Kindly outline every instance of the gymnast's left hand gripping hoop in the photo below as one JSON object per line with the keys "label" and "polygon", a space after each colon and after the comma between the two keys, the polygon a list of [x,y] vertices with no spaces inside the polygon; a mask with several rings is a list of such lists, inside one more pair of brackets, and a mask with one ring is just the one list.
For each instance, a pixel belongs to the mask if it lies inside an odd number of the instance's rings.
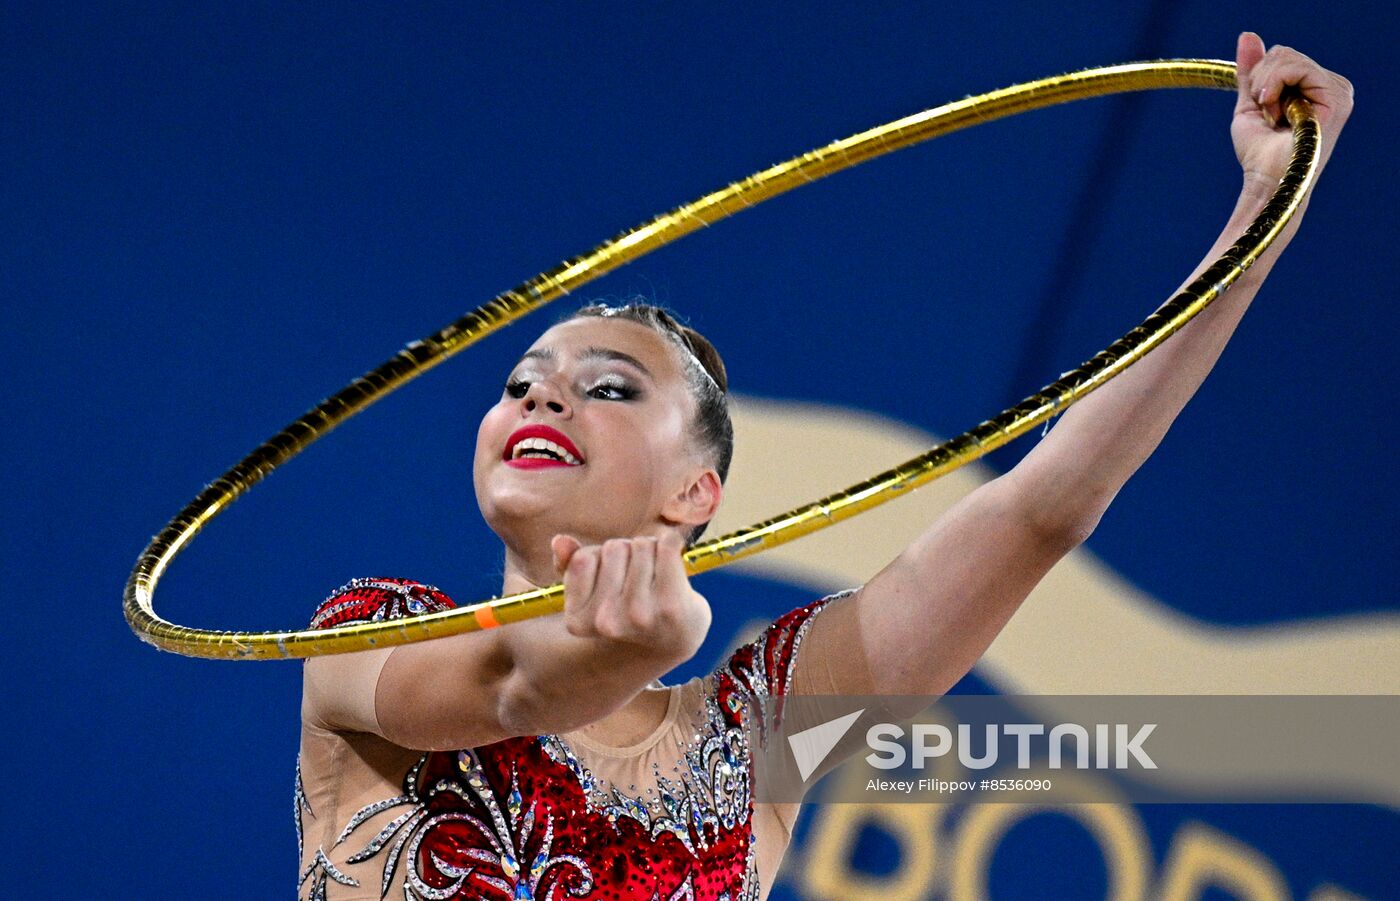
{"label": "gymnast's left hand gripping hoop", "polygon": [[[865,131],[776,165],[655,218],[500,295],[436,333],[414,343],[301,416],[209,485],[155,536],[138,559],[125,589],[124,614],[139,638],[160,648],[191,656],[236,659],[300,658],[402,644],[482,629],[556,612],[564,608],[561,585],[405,619],[348,625],[316,631],[229,632],[197,629],[171,623],[154,613],[153,593],[164,570],[202,528],[253,485],[345,420],[422,373],[525,314],[687,234],[793,188],[895,150],[994,119],[1091,96],[1169,87],[1237,88],[1235,64],[1216,60],[1163,60],[1089,69],[1021,84],[954,102]],[[882,504],[988,453],[1057,414],[1139,360],[1226,291],[1274,240],[1301,204],[1315,175],[1320,152],[1320,129],[1310,104],[1299,96],[1286,105],[1294,142],[1293,158],[1270,201],[1237,242],[1195,280],[1112,345],[1015,406],[919,456],[846,489],[763,522],[695,546],[685,553],[687,571],[693,575],[777,546]]]}

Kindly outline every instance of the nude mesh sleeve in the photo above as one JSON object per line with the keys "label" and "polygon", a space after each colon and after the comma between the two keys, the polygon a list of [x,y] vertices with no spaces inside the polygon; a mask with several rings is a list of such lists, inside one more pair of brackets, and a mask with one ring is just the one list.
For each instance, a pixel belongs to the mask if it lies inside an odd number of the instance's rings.
{"label": "nude mesh sleeve", "polygon": [[[378,680],[394,648],[383,648],[315,658],[307,662],[304,675],[303,718],[312,725],[334,731],[365,732],[382,735],[375,703]],[[455,608],[455,603],[446,594],[430,585],[402,579],[355,579],[333,592],[319,606],[310,623],[311,629],[394,619]]]}

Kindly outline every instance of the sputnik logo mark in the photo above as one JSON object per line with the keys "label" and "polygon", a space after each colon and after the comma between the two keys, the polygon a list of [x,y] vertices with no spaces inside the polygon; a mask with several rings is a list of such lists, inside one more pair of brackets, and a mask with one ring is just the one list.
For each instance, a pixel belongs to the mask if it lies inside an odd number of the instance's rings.
{"label": "sputnik logo mark", "polygon": [[814,727],[790,735],[787,739],[801,777],[804,783],[834,748],[855,722],[865,712],[863,708]]}

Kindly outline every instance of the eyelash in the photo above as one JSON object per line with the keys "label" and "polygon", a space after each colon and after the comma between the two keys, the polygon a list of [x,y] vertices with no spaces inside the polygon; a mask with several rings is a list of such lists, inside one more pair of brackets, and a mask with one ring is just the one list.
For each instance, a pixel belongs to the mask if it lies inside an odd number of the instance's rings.
{"label": "eyelash", "polygon": [[[589,395],[601,400],[613,400],[622,401],[631,400],[637,397],[638,392],[629,386],[621,384],[611,384],[604,381],[587,390]],[[505,393],[509,396],[516,399],[523,398],[527,393],[531,383],[525,380],[513,379],[506,382]],[[600,397],[596,393],[601,390],[609,390],[617,393],[617,397]]]}

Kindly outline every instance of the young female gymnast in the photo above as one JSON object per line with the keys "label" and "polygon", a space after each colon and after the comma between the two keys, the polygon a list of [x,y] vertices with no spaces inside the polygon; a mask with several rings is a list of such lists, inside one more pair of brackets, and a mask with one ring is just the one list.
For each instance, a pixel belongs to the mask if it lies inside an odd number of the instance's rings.
{"label": "young female gymnast", "polygon": [[[1118,490],[1151,452],[1208,373],[1295,226],[1291,226],[1231,291],[1143,361],[1071,409],[1014,469],[968,495],[866,584],[786,613],[708,677],[669,687],[656,680],[695,654],[710,625],[710,608],[689,584],[680,556],[718,509],[732,445],[723,365],[709,342],[653,307],[587,308],[544,332],[515,366],[500,400],[481,421],[474,461],[475,488],[482,514],[505,545],[504,594],[565,582],[565,612],[496,629],[389,649],[311,659],[306,666],[296,800],[302,891],[311,898],[464,898],[763,899],[780,863],[799,805],[754,804],[742,721],[745,700],[788,694],[940,695],[967,672],[1046,571],[1088,536]],[[1328,154],[1351,109],[1351,84],[1297,52],[1244,34],[1237,47],[1240,86],[1231,129],[1245,182],[1235,211],[1206,260],[1213,261],[1259,212],[1287,164],[1292,136],[1280,124],[1283,86],[1296,85],[1315,105]],[[453,602],[433,587],[400,579],[362,579],[332,594],[315,614],[314,627],[444,610]]]}

